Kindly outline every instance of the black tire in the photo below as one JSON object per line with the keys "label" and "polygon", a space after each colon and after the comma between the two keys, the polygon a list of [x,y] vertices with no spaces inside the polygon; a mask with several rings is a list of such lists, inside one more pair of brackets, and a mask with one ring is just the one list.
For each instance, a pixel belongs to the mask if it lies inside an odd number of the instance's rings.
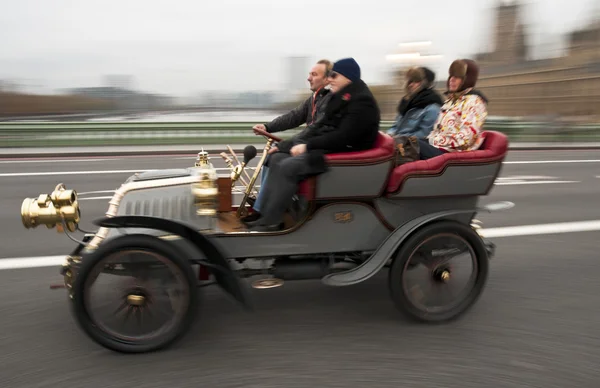
{"label": "black tire", "polygon": [[[79,271],[73,284],[73,310],[77,323],[90,338],[107,349],[124,353],[141,353],[159,350],[170,346],[182,337],[189,329],[194,320],[199,307],[200,298],[194,271],[184,253],[168,242],[152,236],[138,234],[117,237],[101,244],[99,248],[88,256],[84,257]],[[178,283],[185,287],[187,300],[182,317],[176,325],[164,333],[148,340],[141,341],[119,338],[101,329],[98,324],[94,322],[86,304],[86,285],[96,266],[103,260],[116,253],[129,250],[142,251],[161,256],[174,266],[183,282]]]}
{"label": "black tire", "polygon": [[[406,316],[417,321],[432,323],[441,323],[450,321],[459,317],[469,310],[479,298],[487,281],[489,266],[488,254],[480,237],[473,229],[466,225],[450,221],[440,221],[424,226],[408,238],[398,251],[389,271],[389,286],[391,297],[396,307]],[[473,285],[466,297],[453,307],[441,312],[432,312],[420,307],[412,301],[408,294],[403,275],[408,271],[414,270],[414,266],[409,266],[409,260],[422,243],[427,240],[439,235],[456,236],[463,240],[474,253],[476,268],[476,277]]]}

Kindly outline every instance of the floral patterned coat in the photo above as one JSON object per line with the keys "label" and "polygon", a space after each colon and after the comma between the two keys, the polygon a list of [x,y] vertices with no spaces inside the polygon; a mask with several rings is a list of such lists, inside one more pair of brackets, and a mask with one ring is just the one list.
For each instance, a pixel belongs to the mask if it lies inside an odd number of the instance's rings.
{"label": "floral patterned coat", "polygon": [[442,107],[438,118],[431,133],[426,137],[431,145],[437,148],[450,152],[454,152],[469,151],[478,149],[483,142],[483,137],[481,133],[483,125],[487,117],[487,107],[486,100],[476,93],[466,93],[456,98],[451,98],[446,101]]}

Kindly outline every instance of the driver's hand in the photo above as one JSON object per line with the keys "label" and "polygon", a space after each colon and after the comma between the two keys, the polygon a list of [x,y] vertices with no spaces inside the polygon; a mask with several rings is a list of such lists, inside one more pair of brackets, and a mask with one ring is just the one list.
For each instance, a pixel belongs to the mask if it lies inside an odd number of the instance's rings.
{"label": "driver's hand", "polygon": [[276,147],[271,147],[268,152],[268,154],[272,154],[279,151],[277,147],[275,146]]}
{"label": "driver's hand", "polygon": [[256,130],[256,129],[261,130],[266,132],[267,131],[265,125],[263,124],[257,124],[253,126],[253,129],[254,133],[258,135],[259,134]]}
{"label": "driver's hand", "polygon": [[297,156],[305,153],[307,148],[306,145],[307,144],[298,144],[293,147],[292,148],[290,152],[292,156]]}

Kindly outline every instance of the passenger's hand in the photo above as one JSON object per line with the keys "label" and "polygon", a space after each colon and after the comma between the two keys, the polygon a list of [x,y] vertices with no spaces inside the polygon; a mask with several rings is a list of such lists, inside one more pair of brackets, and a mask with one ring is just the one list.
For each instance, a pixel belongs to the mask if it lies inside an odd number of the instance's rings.
{"label": "passenger's hand", "polygon": [[302,154],[306,152],[306,144],[300,144],[293,146],[290,152],[292,156],[297,156]]}
{"label": "passenger's hand", "polygon": [[253,129],[254,133],[258,135],[259,134],[256,130],[256,129],[261,130],[266,132],[267,131],[265,125],[263,124],[257,124],[253,126]]}
{"label": "passenger's hand", "polygon": [[277,147],[275,146],[276,147],[271,147],[268,152],[268,154],[272,154],[279,151]]}

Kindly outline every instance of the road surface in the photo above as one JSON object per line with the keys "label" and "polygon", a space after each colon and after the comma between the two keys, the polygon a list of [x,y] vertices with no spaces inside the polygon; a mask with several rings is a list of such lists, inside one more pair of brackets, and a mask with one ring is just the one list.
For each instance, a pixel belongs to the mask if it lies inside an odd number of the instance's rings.
{"label": "road surface", "polygon": [[497,249],[487,288],[476,306],[461,320],[447,325],[427,326],[407,322],[393,307],[388,297],[385,274],[350,288],[328,288],[315,281],[288,283],[277,289],[253,291],[258,311],[248,315],[216,288],[202,290],[206,295],[203,314],[184,341],[160,353],[124,357],[95,345],[78,329],[71,318],[64,290],[49,291],[48,284],[62,281],[55,266],[16,269],[31,258],[64,255],[73,247],[72,241],[50,229],[24,230],[19,213],[23,198],[51,192],[59,181],[81,193],[84,230],[107,210],[107,198],[133,171],[190,166],[195,156],[77,158],[45,160],[0,161],[0,247],[0,282],[3,291],[0,306],[0,387],[53,387],[69,385],[87,387],[310,387],[544,387],[598,387],[600,375],[600,283],[598,279],[600,256],[600,151],[517,151],[511,152],[493,192],[483,203],[504,200],[515,202],[516,207],[506,212],[481,215],[485,230],[496,236]]}

